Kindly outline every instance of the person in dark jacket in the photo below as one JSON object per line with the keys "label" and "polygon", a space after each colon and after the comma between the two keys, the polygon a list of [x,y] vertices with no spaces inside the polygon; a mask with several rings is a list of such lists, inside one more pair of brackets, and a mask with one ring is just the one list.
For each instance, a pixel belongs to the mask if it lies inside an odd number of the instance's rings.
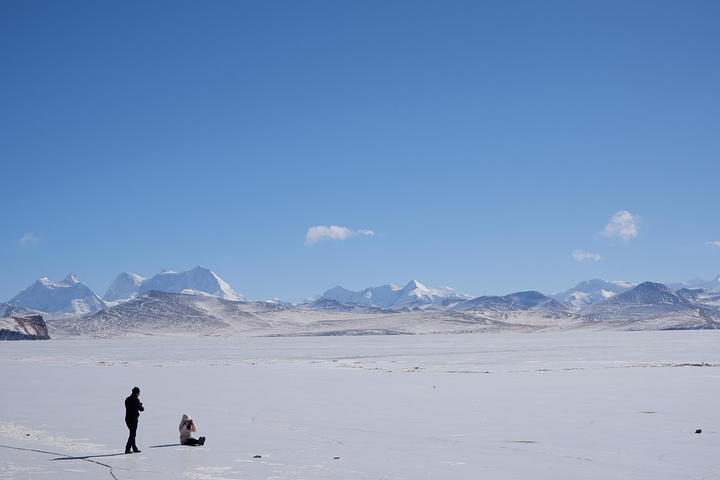
{"label": "person in dark jacket", "polygon": [[139,399],[140,390],[137,386],[132,389],[132,394],[125,399],[125,410],[126,408],[125,421],[129,431],[129,437],[125,449],[125,454],[136,453],[140,453],[140,451],[137,447],[135,442],[140,412],[144,411],[144,408]]}

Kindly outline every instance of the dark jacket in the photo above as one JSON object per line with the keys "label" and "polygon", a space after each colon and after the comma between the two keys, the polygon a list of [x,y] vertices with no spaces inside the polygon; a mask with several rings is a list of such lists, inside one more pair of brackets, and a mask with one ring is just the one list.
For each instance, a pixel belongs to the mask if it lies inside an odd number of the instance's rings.
{"label": "dark jacket", "polygon": [[144,411],[142,404],[137,396],[133,394],[129,396],[125,399],[125,406],[126,412],[125,417],[125,421],[137,421],[139,417],[139,412]]}

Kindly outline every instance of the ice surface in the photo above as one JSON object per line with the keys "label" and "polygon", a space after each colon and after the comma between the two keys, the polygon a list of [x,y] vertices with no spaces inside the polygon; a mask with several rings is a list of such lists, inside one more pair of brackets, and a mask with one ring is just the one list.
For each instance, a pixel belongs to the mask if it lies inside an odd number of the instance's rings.
{"label": "ice surface", "polygon": [[[348,337],[68,340],[0,344],[0,374],[4,387],[0,394],[0,479],[318,479],[637,479],[700,479],[720,476],[717,399],[720,394],[720,333],[713,331],[676,331],[668,332],[576,332],[564,333]],[[137,442],[143,453],[123,455],[127,431],[123,421],[123,401],[135,384],[142,389],[141,398],[146,408],[140,419]],[[184,412],[196,419],[198,434],[208,437],[205,447],[179,446],[177,426]]]}

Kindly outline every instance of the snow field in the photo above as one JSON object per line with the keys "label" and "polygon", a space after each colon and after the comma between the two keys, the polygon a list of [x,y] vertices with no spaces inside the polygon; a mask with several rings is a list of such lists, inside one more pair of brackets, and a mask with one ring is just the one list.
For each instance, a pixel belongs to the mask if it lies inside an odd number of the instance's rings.
{"label": "snow field", "polygon": [[[559,479],[713,478],[720,476],[717,454],[720,441],[716,400],[720,391],[720,350],[718,333],[710,331],[675,331],[356,337],[250,338],[238,339],[54,340],[42,342],[7,342],[0,345],[0,374],[5,386],[0,393],[0,479],[32,479],[48,477],[63,479],[410,479]],[[122,455],[127,433],[123,420],[123,400],[137,384],[146,410],[141,416],[138,437],[141,454]],[[208,438],[206,447],[178,446],[177,425],[184,412],[194,417],[200,434]]]}

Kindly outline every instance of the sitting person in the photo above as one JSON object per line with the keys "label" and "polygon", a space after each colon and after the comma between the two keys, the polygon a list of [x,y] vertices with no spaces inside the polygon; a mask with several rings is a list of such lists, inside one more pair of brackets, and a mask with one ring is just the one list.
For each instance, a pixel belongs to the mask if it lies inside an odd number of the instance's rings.
{"label": "sitting person", "polygon": [[197,431],[194,422],[191,417],[187,415],[183,415],[180,425],[179,424],[180,440],[181,444],[193,446],[198,445],[202,446],[205,442],[205,437],[201,436],[199,439],[195,439],[192,435],[192,433]]}

